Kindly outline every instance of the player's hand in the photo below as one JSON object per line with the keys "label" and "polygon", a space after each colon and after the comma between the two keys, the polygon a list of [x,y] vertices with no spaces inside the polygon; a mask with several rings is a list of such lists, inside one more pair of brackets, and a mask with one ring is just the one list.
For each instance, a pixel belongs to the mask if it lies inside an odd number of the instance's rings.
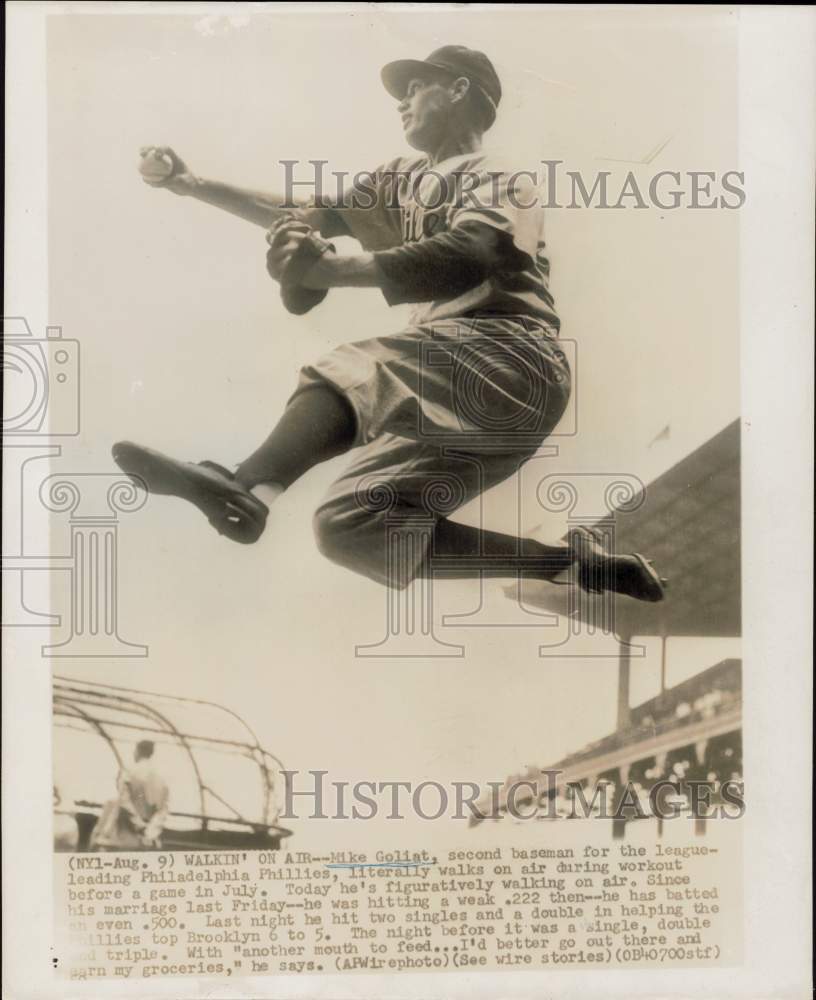
{"label": "player's hand", "polygon": [[187,195],[191,193],[196,184],[196,177],[189,169],[186,164],[170,146],[144,146],[139,149],[142,163],[149,158],[159,158],[167,163],[171,171],[167,177],[146,175],[140,170],[142,179],[148,186],[166,189],[178,195]]}
{"label": "player's hand", "polygon": [[269,248],[267,252],[267,270],[270,276],[280,282],[291,259],[296,253],[310,231],[310,227],[294,218],[277,224],[267,231],[266,237]]}

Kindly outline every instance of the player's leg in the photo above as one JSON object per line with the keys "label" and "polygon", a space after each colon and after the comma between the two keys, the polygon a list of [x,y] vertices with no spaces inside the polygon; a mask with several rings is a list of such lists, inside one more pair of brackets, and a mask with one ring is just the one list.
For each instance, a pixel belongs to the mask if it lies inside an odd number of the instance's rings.
{"label": "player's leg", "polygon": [[521,574],[534,579],[553,580],[575,563],[577,583],[590,593],[614,592],[651,602],[662,600],[666,581],[659,576],[650,562],[638,553],[627,554],[611,553],[604,548],[603,541],[590,527],[572,528],[562,546],[549,546],[528,538],[519,538],[463,524],[442,517],[434,526],[429,554],[418,569],[418,575],[427,576],[443,570],[447,578],[465,578],[477,575],[485,577],[506,577]]}
{"label": "player's leg", "polygon": [[[302,371],[298,387],[278,426],[260,448],[240,466],[237,475],[212,462],[182,462],[130,442],[119,442],[113,449],[114,459],[123,471],[139,479],[149,492],[180,497],[198,507],[219,532],[243,544],[257,541],[264,529],[269,507],[250,491],[266,482],[277,495],[311,466],[345,451],[355,443],[372,442],[390,434],[413,438],[416,448],[425,436],[461,434],[463,416],[458,413],[455,369],[469,373],[472,369],[486,386],[461,390],[486,404],[491,416],[509,406],[551,423],[568,395],[568,371],[550,344],[545,361],[539,355],[542,348],[527,343],[525,327],[499,320],[487,323],[488,338],[473,335],[472,322],[447,321],[438,327],[411,327],[397,334],[342,345]],[[487,376],[481,375],[480,356],[498,336],[510,333],[510,342],[500,365],[488,350]],[[530,381],[550,378],[532,404]],[[479,427],[467,416],[468,434]],[[458,360],[464,343],[466,356],[463,366]],[[540,437],[548,432],[542,423]]]}
{"label": "player's leg", "polygon": [[260,447],[238,466],[234,478],[248,490],[263,484],[273,484],[285,489],[313,466],[344,453],[352,447],[356,433],[356,423],[353,410],[342,395],[327,385],[317,384],[293,397],[276,426]]}
{"label": "player's leg", "polygon": [[[428,506],[438,485],[459,497],[452,510],[512,475],[556,426],[569,398],[570,375],[564,354],[551,339],[525,324],[504,318],[466,322],[444,321],[425,328],[409,328],[395,335],[340,347],[302,374],[302,381],[326,379],[348,395],[361,422],[361,439],[370,442],[317,511],[315,525],[320,549],[332,560],[387,585],[402,586],[413,577],[444,569],[447,576],[514,576],[520,572],[540,579],[551,580],[577,561],[579,583],[593,590],[599,584],[642,599],[655,600],[663,596],[659,579],[641,557],[614,556],[593,545],[581,544],[574,532],[563,545],[549,546],[537,541],[460,524]],[[406,540],[405,557],[397,568],[389,564],[401,521],[406,526],[417,520],[416,540]]]}
{"label": "player's leg", "polygon": [[394,435],[384,435],[360,450],[346,472],[337,480],[315,514],[315,530],[320,551],[333,562],[384,585],[401,589],[414,579],[444,572],[445,579],[483,577],[552,580],[575,564],[577,583],[589,590],[609,590],[643,600],[659,600],[663,593],[659,578],[641,556],[609,554],[589,529],[572,529],[562,544],[548,545],[532,538],[511,535],[451,520],[448,514],[516,472],[526,456],[453,454]]}
{"label": "player's leg", "polygon": [[506,578],[515,576],[520,572],[534,579],[551,580],[567,570],[576,559],[570,544],[548,545],[531,538],[515,536],[457,522],[444,517],[438,520],[433,528],[429,550],[425,560],[419,565],[419,575],[427,576],[444,570],[446,578],[467,578],[477,576]]}
{"label": "player's leg", "polygon": [[482,576],[511,578],[522,572],[536,579],[549,580],[564,572],[576,559],[568,544],[546,545],[531,538],[523,538],[455,522],[445,516],[517,470],[524,456],[490,456],[485,463],[482,456],[450,455],[433,446],[392,435],[384,435],[357,452],[354,461],[333,486],[315,514],[315,530],[320,550],[331,560],[380,583],[401,588],[416,577],[445,569],[445,576],[464,578]]}
{"label": "player's leg", "polygon": [[198,507],[219,532],[238,542],[251,543],[259,538],[265,527],[269,507],[250,491],[261,484],[270,485],[273,496],[280,493],[310,468],[348,450],[354,442],[356,431],[354,412],[344,398],[326,384],[314,384],[293,397],[276,427],[262,445],[234,473],[212,462],[182,462],[148,448],[128,442],[118,442],[113,449],[113,457],[119,466],[152,493],[179,497]]}

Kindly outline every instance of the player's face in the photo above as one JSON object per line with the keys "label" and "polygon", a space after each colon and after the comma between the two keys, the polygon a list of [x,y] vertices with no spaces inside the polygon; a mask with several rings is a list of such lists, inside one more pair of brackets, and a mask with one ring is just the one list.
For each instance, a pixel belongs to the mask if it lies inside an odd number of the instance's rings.
{"label": "player's face", "polygon": [[417,78],[410,81],[404,97],[398,106],[398,112],[401,116],[406,139],[413,148],[423,152],[433,152],[441,143],[448,132],[453,105],[449,91],[444,85],[436,81]]}

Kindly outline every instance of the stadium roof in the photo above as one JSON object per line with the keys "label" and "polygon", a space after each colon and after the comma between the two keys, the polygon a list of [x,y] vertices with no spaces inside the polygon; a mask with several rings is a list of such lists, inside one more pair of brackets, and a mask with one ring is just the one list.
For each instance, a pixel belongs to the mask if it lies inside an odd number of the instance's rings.
{"label": "stadium roof", "polygon": [[670,581],[665,600],[658,604],[646,604],[625,599],[617,600],[616,621],[618,635],[651,634],[713,636],[735,636],[741,633],[740,470],[740,423],[735,421],[647,486],[645,503],[635,512],[616,516],[615,543],[618,552],[639,551],[654,561],[657,570]]}

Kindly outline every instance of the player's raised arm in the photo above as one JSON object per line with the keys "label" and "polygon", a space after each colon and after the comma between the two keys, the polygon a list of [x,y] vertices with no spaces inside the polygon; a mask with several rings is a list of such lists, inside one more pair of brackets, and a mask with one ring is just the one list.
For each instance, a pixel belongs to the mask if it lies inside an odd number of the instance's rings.
{"label": "player's raised arm", "polygon": [[286,201],[283,195],[240,188],[221,182],[200,177],[193,173],[173,149],[167,146],[144,146],[140,151],[139,171],[144,182],[152,187],[163,188],[177,195],[190,196],[257,225],[268,228],[282,216],[291,214],[292,204],[290,199],[288,210],[281,207]]}

